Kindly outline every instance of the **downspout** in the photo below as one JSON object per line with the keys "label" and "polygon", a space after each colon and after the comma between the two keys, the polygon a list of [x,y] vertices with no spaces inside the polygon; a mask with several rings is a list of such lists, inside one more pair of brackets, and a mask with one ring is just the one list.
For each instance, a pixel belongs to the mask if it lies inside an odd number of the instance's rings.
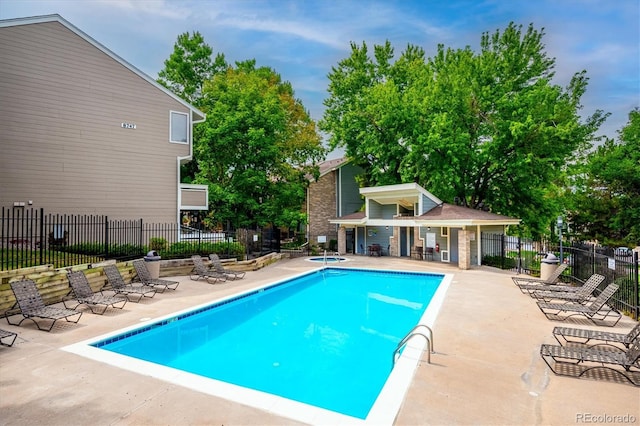
{"label": "downspout", "polygon": [[310,203],[310,189],[311,185],[308,185],[306,189],[307,196],[306,197],[306,207],[307,215],[306,234],[306,240],[309,244],[310,238],[310,224],[311,220]]}
{"label": "downspout", "polygon": [[341,202],[342,196],[341,192],[342,186],[342,177],[341,168],[337,168],[338,178],[336,183],[338,187],[336,191],[336,202],[338,217],[342,217],[342,207]]}
{"label": "downspout", "polygon": [[189,143],[189,154],[186,156],[177,156],[177,170],[176,174],[177,178],[177,182],[176,186],[177,190],[176,222],[176,223],[180,224],[181,222],[180,212],[181,200],[181,190],[180,186],[181,182],[181,176],[180,169],[182,161],[191,161],[193,158],[193,125],[206,121],[206,116],[199,120],[193,120],[194,109],[190,109],[189,114],[190,124],[188,127],[189,133],[188,137]]}

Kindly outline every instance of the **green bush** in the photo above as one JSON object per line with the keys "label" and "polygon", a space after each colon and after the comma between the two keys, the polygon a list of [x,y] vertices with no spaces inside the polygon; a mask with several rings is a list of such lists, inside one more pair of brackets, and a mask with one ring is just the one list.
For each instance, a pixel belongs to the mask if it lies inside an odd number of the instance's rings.
{"label": "green bush", "polygon": [[99,255],[104,254],[104,245],[100,243],[77,243],[79,244],[68,245],[63,247],[59,247],[57,251],[62,251],[70,253],[82,254],[91,255]]}
{"label": "green bush", "polygon": [[119,245],[109,246],[109,257],[130,257],[137,256],[141,257],[147,254],[148,251],[146,246],[142,245],[126,244]]}
{"label": "green bush", "polygon": [[[93,256],[102,256],[106,255],[104,245],[101,243],[79,243],[77,244],[69,245],[59,248],[58,251],[63,252],[86,255]],[[145,246],[129,244],[122,244],[118,245],[109,245],[108,254],[109,257],[121,257],[144,256],[147,252],[147,247]]]}
{"label": "green bush", "polygon": [[517,259],[505,257],[503,262],[502,256],[484,256],[482,259],[482,264],[485,265],[496,267],[504,269],[514,269],[517,265]]}
{"label": "green bush", "polygon": [[151,237],[150,240],[149,244],[150,250],[161,251],[165,250],[167,248],[168,244],[167,240],[165,238],[159,237]]}
{"label": "green bush", "polygon": [[163,250],[158,253],[165,259],[180,258],[190,257],[193,254],[199,254],[203,256],[207,256],[213,253],[223,256],[235,257],[240,259],[244,256],[245,248],[243,244],[236,242],[229,242],[225,241],[221,242],[205,242],[197,243],[185,241],[172,244],[167,250]]}

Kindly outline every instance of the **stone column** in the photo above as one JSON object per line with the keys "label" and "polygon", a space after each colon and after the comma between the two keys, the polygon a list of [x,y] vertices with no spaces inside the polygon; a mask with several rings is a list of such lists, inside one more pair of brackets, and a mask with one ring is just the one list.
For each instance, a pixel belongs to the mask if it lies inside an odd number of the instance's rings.
{"label": "stone column", "polygon": [[340,226],[338,230],[338,251],[341,255],[346,253],[346,229],[344,226]]}
{"label": "stone column", "polygon": [[465,270],[470,269],[471,259],[471,250],[470,235],[474,231],[466,230],[460,230],[458,233],[458,264],[459,268]]}
{"label": "stone column", "polygon": [[420,238],[420,228],[419,226],[415,226],[414,228],[413,226],[414,245],[417,247],[421,247],[423,246],[423,242]]}
{"label": "stone column", "polygon": [[389,243],[390,247],[389,254],[391,256],[397,257],[398,255],[397,245],[397,241],[399,241],[399,232],[400,228],[398,227],[393,227],[393,234],[389,239]]}

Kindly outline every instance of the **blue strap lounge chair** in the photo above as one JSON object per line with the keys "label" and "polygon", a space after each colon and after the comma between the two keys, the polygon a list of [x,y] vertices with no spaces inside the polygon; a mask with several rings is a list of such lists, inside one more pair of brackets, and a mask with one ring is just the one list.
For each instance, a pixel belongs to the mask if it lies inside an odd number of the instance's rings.
{"label": "blue strap lounge chair", "polygon": [[[561,303],[537,302],[538,306],[548,319],[564,321],[569,318],[577,316],[585,318],[598,325],[602,325],[615,326],[623,315],[615,308],[606,304],[617,290],[619,286],[615,284],[609,284],[605,290],[591,303],[585,305],[578,303],[567,302]],[[607,321],[610,316],[614,319],[613,323]]]}
{"label": "blue strap lounge chair", "polygon": [[191,258],[193,262],[194,267],[190,275],[191,279],[196,281],[203,277],[207,282],[212,284],[221,281],[227,281],[227,275],[219,272],[210,270],[204,263],[200,255],[193,255]]}
{"label": "blue strap lounge chair", "polygon": [[[17,323],[12,323],[9,319],[11,315],[7,315],[7,322],[12,325],[20,325],[24,320],[28,319],[34,322],[39,330],[50,331],[59,319],[64,319],[69,322],[77,323],[82,316],[82,312],[58,307],[45,305],[34,281],[29,279],[9,283],[16,298],[16,304],[19,308],[22,319]],[[52,320],[51,324],[47,327],[41,327],[40,320]],[[69,319],[77,316],[74,321]]]}
{"label": "blue strap lounge chair", "polygon": [[145,261],[141,259],[133,261],[133,265],[136,271],[138,281],[145,285],[150,286],[157,288],[159,292],[163,292],[168,289],[174,290],[178,287],[179,283],[178,281],[173,281],[164,279],[160,279],[152,278],[150,273],[146,266]]}
{"label": "blue strap lounge chair", "polygon": [[640,386],[640,339],[636,338],[627,350],[612,350],[612,348],[596,348],[580,345],[576,346],[542,345],[540,351],[540,355],[552,371],[558,375],[578,377],[587,377],[596,379],[613,380],[618,377],[623,379],[636,386]]}
{"label": "blue strap lounge chair", "polygon": [[555,327],[552,332],[555,339],[563,346],[569,343],[574,344],[580,344],[593,347],[606,345],[616,347],[619,345],[628,348],[635,340],[640,338],[640,321],[627,333],[619,333],[608,331],[597,330],[566,327]]}
{"label": "blue strap lounge chair", "polygon": [[569,265],[563,263],[558,266],[554,271],[547,279],[543,280],[538,278],[524,277],[512,277],[513,281],[519,288],[523,293],[532,290],[546,290],[550,287],[554,286],[559,279],[562,274]]}
{"label": "blue strap lounge chair", "polygon": [[129,300],[137,303],[144,297],[153,298],[157,292],[156,288],[142,284],[126,284],[116,265],[107,265],[102,269],[107,277],[107,280],[113,292],[125,296]]}
{"label": "blue strap lounge chair", "polygon": [[577,302],[583,304],[590,301],[594,292],[605,279],[604,275],[594,274],[581,286],[575,287],[575,290],[567,291],[532,291],[530,294],[533,298],[546,301],[557,300]]}
{"label": "blue strap lounge chair", "polygon": [[227,268],[225,268],[221,262],[219,256],[214,253],[213,254],[209,254],[209,258],[213,267],[216,272],[223,274],[232,279],[241,279],[247,274],[243,271],[238,271]]}
{"label": "blue strap lounge chair", "polygon": [[17,337],[17,333],[9,331],[2,329],[0,329],[0,345],[11,347],[14,343]]}
{"label": "blue strap lounge chair", "polygon": [[[84,273],[80,271],[69,271],[67,275],[71,290],[68,296],[62,299],[66,308],[75,310],[79,306],[83,305],[88,307],[92,313],[96,313],[102,315],[110,306],[115,308],[122,309],[127,301],[126,297],[118,295],[105,295],[100,292],[94,293]],[[75,303],[75,306],[68,306],[67,304]]]}

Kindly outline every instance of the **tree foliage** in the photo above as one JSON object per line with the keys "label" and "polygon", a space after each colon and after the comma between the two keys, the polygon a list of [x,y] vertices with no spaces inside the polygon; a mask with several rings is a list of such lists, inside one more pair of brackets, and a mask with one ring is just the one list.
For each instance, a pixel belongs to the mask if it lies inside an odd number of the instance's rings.
{"label": "tree foliage", "polygon": [[635,109],[629,113],[629,121],[619,132],[618,141],[609,140],[591,153],[576,185],[576,189],[570,199],[572,203],[570,218],[582,238],[596,239],[606,244],[615,245],[625,244],[630,245],[640,245],[640,110]]}
{"label": "tree foliage", "polygon": [[363,184],[374,185],[416,182],[434,192],[443,200],[521,218],[529,233],[537,235],[545,232],[549,223],[561,209],[555,195],[563,184],[565,163],[586,150],[606,115],[599,110],[582,122],[579,114],[580,100],[586,89],[588,80],[584,71],[575,74],[565,89],[551,83],[555,59],[547,57],[542,40],[545,32],[536,30],[530,25],[524,33],[521,27],[512,23],[502,32],[482,34],[479,54],[468,48],[454,49],[439,45],[434,58],[426,58],[422,48],[410,44],[394,62],[394,50],[389,42],[374,46],[373,55],[369,55],[366,43],[351,46],[351,55],[338,63],[329,74],[329,96],[325,101],[326,110],[320,128],[330,134],[330,148],[343,147],[353,162],[364,169]]}
{"label": "tree foliage", "polygon": [[255,60],[239,62],[234,67],[226,63],[224,55],[219,52],[213,59],[213,49],[207,45],[199,32],[179,34],[173,51],[159,75],[158,81],[184,99],[201,109],[207,116],[206,121],[195,126],[193,138],[194,148],[194,159],[181,168],[182,182],[208,184],[210,209],[207,222],[223,226],[240,227],[263,226],[270,224],[294,227],[306,220],[301,211],[309,174],[317,173],[316,163],[325,155],[314,123],[300,101],[296,99],[291,85],[270,68],[256,66]]}
{"label": "tree foliage", "polygon": [[208,116],[195,143],[195,156],[198,166],[194,182],[209,184],[210,194],[211,216],[219,223],[240,227],[273,225],[294,227],[305,220],[300,208],[303,204],[309,173],[317,173],[315,164],[323,157],[324,150],[314,124],[300,101],[296,99],[291,84],[283,81],[275,71],[266,67],[256,67],[253,60],[238,63],[224,72],[216,74],[204,84],[201,105]]}
{"label": "tree foliage", "polygon": [[169,58],[164,62],[165,68],[159,72],[157,81],[164,86],[191,104],[198,106],[202,95],[202,89],[204,82],[209,80],[214,75],[225,70],[227,65],[224,55],[219,53],[212,60],[213,49],[205,42],[203,36],[198,32],[194,32],[191,36],[188,32],[179,35]]}

